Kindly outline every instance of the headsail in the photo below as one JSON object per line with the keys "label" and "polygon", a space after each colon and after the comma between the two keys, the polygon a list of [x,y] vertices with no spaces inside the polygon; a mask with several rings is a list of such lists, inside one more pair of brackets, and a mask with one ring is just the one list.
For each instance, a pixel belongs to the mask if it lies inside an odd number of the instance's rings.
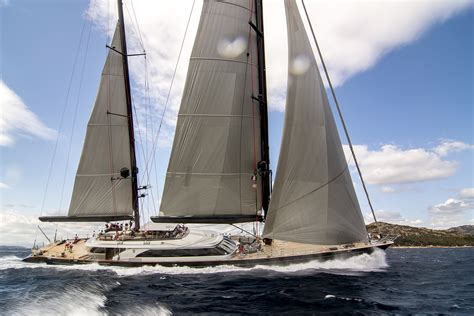
{"label": "headsail", "polygon": [[217,1],[212,0],[205,0],[198,30],[190,61],[185,88],[178,117],[176,132],[166,178],[160,212],[160,217],[151,217],[155,221],[197,221],[212,222],[216,219],[222,222],[252,221],[261,207],[260,184],[252,180],[261,155],[260,146],[260,126],[259,103],[251,97],[257,93],[257,55],[256,34],[249,24],[249,20],[255,25],[255,10],[253,6],[254,1],[242,0]]}
{"label": "headsail", "polygon": [[[76,175],[68,216],[39,217],[43,221],[94,221],[115,220],[131,218],[133,214],[132,173],[130,140],[123,61],[121,33],[119,20],[111,45],[113,49],[109,49],[94,107],[88,123],[86,136],[78,169]],[[131,175],[126,178],[122,177],[119,171],[123,168],[127,168]]]}
{"label": "headsail", "polygon": [[288,33],[289,63],[288,89],[284,129],[276,177],[268,215],[265,225],[264,237],[311,244],[339,244],[366,240],[367,236],[365,226],[335,123],[328,101],[315,58],[296,4],[295,0],[285,0]]}

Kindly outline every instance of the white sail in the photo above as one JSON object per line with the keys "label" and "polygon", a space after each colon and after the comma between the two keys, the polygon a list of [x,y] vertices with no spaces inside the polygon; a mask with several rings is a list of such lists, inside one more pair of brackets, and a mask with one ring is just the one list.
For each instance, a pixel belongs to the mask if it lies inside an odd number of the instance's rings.
{"label": "white sail", "polygon": [[125,168],[131,171],[131,162],[129,128],[129,122],[127,110],[123,61],[121,41],[121,36],[118,24],[111,45],[113,49],[109,49],[94,107],[88,123],[86,136],[79,165],[76,176],[68,217],[107,217],[132,215],[132,184],[131,177],[120,179],[120,169]]}
{"label": "white sail", "polygon": [[339,244],[367,240],[365,225],[354,189],[335,123],[313,53],[296,4],[295,0],[285,0],[288,33],[289,63],[288,89],[284,130],[274,188],[265,225],[264,237],[311,244]]}
{"label": "white sail", "polygon": [[178,117],[176,132],[166,177],[159,217],[175,216],[202,217],[234,217],[231,221],[238,221],[238,217],[255,215],[261,204],[260,184],[251,180],[256,168],[256,164],[260,159],[260,126],[259,103],[252,99],[258,84],[256,34],[250,26],[249,21],[255,22],[254,1],[243,0],[221,1],[204,1],[201,18],[190,60],[185,88]]}

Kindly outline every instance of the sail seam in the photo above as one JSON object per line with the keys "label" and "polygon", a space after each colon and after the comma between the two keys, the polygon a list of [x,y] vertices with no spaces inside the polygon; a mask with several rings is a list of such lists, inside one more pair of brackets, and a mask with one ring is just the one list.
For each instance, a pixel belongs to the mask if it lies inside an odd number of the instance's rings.
{"label": "sail seam", "polygon": [[113,173],[109,174],[76,174],[76,176],[80,177],[95,176],[109,176],[120,175],[120,173]]}
{"label": "sail seam", "polygon": [[182,116],[199,117],[232,117],[249,118],[253,118],[253,116],[249,115],[242,115],[234,114],[236,115],[228,114],[178,114],[178,116]]}
{"label": "sail seam", "polygon": [[119,126],[126,127],[129,125],[127,124],[112,124],[96,123],[89,123],[88,126]]}
{"label": "sail seam", "polygon": [[253,173],[196,173],[178,172],[172,172],[168,171],[167,174],[180,175],[191,175],[189,174],[196,175],[215,176],[228,176],[245,175],[253,175]]}
{"label": "sail seam", "polygon": [[301,199],[313,193],[318,191],[324,187],[328,186],[330,184],[336,180],[345,173],[345,171],[348,169],[348,165],[346,164],[345,168],[336,176],[324,184],[323,184],[311,191],[303,195],[284,205],[277,208],[280,209],[286,207],[291,204],[292,204]]}
{"label": "sail seam", "polygon": [[122,77],[124,76],[120,74],[104,73],[103,72],[102,76],[113,77]]}
{"label": "sail seam", "polygon": [[222,58],[206,57],[190,57],[190,60],[202,60],[217,61],[232,62],[245,64],[257,67],[257,65],[245,61]]}
{"label": "sail seam", "polygon": [[238,7],[247,11],[251,11],[250,9],[244,6],[238,4],[225,1],[221,1],[222,4],[226,4],[231,5]]}
{"label": "sail seam", "polygon": [[[103,200],[107,198],[110,192],[111,193],[115,188],[121,181],[116,181],[118,182],[113,183],[113,181],[111,187],[106,191],[98,201],[94,204],[100,206],[103,205]],[[81,208],[83,203],[86,201],[87,197],[86,194],[78,203],[78,204],[74,210],[73,211],[68,213],[72,214],[70,213],[75,214]],[[112,203],[114,203],[114,199],[112,199]],[[115,208],[111,211],[114,212]],[[97,208],[98,207],[94,208],[97,209]]]}

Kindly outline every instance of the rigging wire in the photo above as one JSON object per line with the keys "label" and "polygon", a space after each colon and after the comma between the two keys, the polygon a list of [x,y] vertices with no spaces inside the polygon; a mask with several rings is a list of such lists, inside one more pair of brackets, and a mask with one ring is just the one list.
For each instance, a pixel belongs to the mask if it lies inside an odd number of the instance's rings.
{"label": "rigging wire", "polygon": [[[193,13],[195,4],[195,0],[194,0],[191,9],[188,19],[185,31],[179,52],[177,60],[168,92],[165,104],[161,115],[160,122],[156,135],[155,135],[152,126],[152,148],[149,156],[144,157],[145,166],[145,170],[148,170],[147,175],[147,179],[146,183],[150,183],[150,168],[152,169],[153,167],[149,168],[150,164],[154,164],[156,182],[158,179],[156,165],[156,149],[161,130],[162,125],[169,101],[170,96],[179,63],[187,33],[189,28],[190,21]],[[146,88],[146,97],[151,119],[152,119],[149,94],[148,66],[146,56],[145,61],[146,72],[145,76]],[[157,214],[157,209],[155,203],[155,198],[152,189],[151,194],[153,206],[155,214]],[[158,185],[156,185],[157,189],[157,196],[159,196],[158,189]],[[138,25],[137,27],[139,32],[140,32]],[[151,120],[151,125],[154,125]],[[143,153],[144,151],[142,146]],[[139,136],[141,137],[141,133]]]}
{"label": "rigging wire", "polygon": [[[146,59],[145,60],[145,93],[146,103],[148,110],[148,114],[150,118],[150,124],[151,130],[150,132],[153,138],[154,132],[154,125],[151,105],[150,102],[149,84],[148,69],[148,63]],[[156,165],[156,161],[153,161],[152,165],[150,169],[154,169],[155,182],[156,197],[159,201],[160,195],[158,183],[158,174]],[[155,197],[153,194],[152,197],[152,202],[154,213],[154,215],[158,215],[156,206],[155,201]],[[151,192],[153,192],[153,189],[151,189]],[[143,160],[146,160],[146,156],[145,159]]]}
{"label": "rigging wire", "polygon": [[[136,115],[134,116],[136,121],[139,138],[139,140],[140,146],[144,161],[146,160],[146,156],[145,149],[143,143],[144,143],[143,140],[140,125],[137,115],[137,110],[135,106],[135,104],[133,104],[133,109]],[[147,181],[144,182],[147,183],[148,183],[150,178],[150,172],[148,168],[148,167],[147,163],[145,166],[145,173],[147,177]],[[152,199],[154,202],[153,190],[151,190]]]}
{"label": "rigging wire", "polygon": [[[136,114],[135,116],[141,149],[143,157],[142,157],[145,167],[145,172],[146,178],[145,185],[151,182],[150,181],[152,169],[146,162],[147,160],[149,150],[148,141],[148,132],[149,120],[150,122],[150,126],[153,126],[152,117],[150,107],[149,95],[148,72],[147,59],[145,54],[144,58],[145,74],[145,129],[144,127],[145,134],[145,140],[143,140],[142,131],[138,117],[138,112],[134,103],[133,108]],[[131,1],[132,7],[132,11],[135,19],[133,19],[128,6],[124,3],[128,14],[139,40],[140,45],[145,53],[145,48],[140,29],[133,4],[133,1]],[[152,189],[150,193],[152,200],[153,207],[156,214],[156,208],[154,194]],[[144,214],[149,218],[149,196],[147,196],[147,202],[148,214]],[[150,113],[150,116],[147,114]]]}
{"label": "rigging wire", "polygon": [[[149,111],[150,104],[149,99],[148,69],[146,55],[144,55],[145,79],[145,125],[144,129],[145,135],[143,141],[142,132],[142,128],[140,128],[140,121],[138,118],[138,112],[137,107],[133,103],[133,108],[135,115],[134,117],[136,122],[139,137],[139,141],[141,149],[142,159],[145,166],[145,177],[144,185],[148,185],[150,182],[150,175],[152,171],[150,167],[146,162],[148,155],[149,150],[148,141],[148,132],[149,120],[152,127],[152,120],[151,111]],[[127,5],[124,3],[125,6],[130,19],[135,30],[134,31],[139,39],[138,41],[144,53],[145,51],[144,44],[133,4],[131,1],[134,18],[133,18]],[[146,211],[145,218],[149,217],[150,199],[149,195],[146,195],[146,202],[142,200],[143,211],[147,210]],[[156,208],[154,194],[152,189],[150,192],[153,206],[156,214]],[[150,113],[150,116],[147,115]]]}
{"label": "rigging wire", "polygon": [[[153,138],[154,132],[154,127],[153,116],[151,110],[150,99],[149,86],[148,69],[147,60],[145,63],[145,67],[146,89],[146,97],[150,119],[151,127],[151,134]],[[158,176],[156,160],[153,161],[153,166],[155,178],[156,196],[158,200],[160,199],[160,195],[158,183]],[[153,199],[154,212],[154,216],[158,215],[157,211],[156,210],[155,202]]]}
{"label": "rigging wire", "polygon": [[171,83],[168,92],[164,108],[161,115],[160,122],[157,132],[155,137],[152,136],[153,145],[152,150],[150,156],[147,160],[147,165],[151,161],[155,161],[156,151],[156,147],[161,130],[164,118],[165,113],[169,104],[169,100],[176,75],[184,44],[190,23],[195,4],[195,0],[193,2],[185,30],[178,56],[174,71],[172,77]]}
{"label": "rigging wire", "polygon": [[80,40],[76,53],[73,64],[73,68],[71,74],[67,90],[63,111],[61,117],[59,126],[52,157],[51,161],[46,185],[41,208],[41,215],[43,212],[45,203],[48,189],[56,155],[59,142],[59,140],[63,125],[68,102],[73,80],[80,51],[80,47],[82,46],[82,40],[86,24],[87,24],[87,20],[85,20],[81,31]]}
{"label": "rigging wire", "polygon": [[[81,30],[79,43],[77,48],[69,81],[65,99],[63,109],[61,116],[57,134],[54,147],[49,169],[46,183],[39,215],[43,214],[44,209],[45,205],[53,168],[58,148],[60,135],[63,128],[64,120],[68,102],[76,69],[78,62],[79,55],[85,29],[87,24],[87,20],[85,19]],[[39,229],[36,229],[36,231],[33,248],[36,245]]]}
{"label": "rigging wire", "polygon": [[[244,232],[258,239],[259,237],[259,236],[255,234],[250,232],[247,230],[232,223],[230,225],[240,230],[242,231],[240,232]],[[258,235],[258,232],[257,233]]]}
{"label": "rigging wire", "polygon": [[[145,108],[146,116],[149,117],[150,123],[151,134],[153,137],[154,131],[154,126],[153,117],[151,109],[150,98],[149,88],[148,67],[148,62],[145,55],[145,66],[144,64],[145,70]],[[157,197],[159,198],[158,184],[158,177],[156,168],[156,164],[153,164],[150,168],[149,172],[147,176],[148,178],[146,184],[147,185],[151,183],[150,178],[151,178],[150,174],[152,173],[152,169],[154,169],[156,192]],[[153,189],[151,189],[152,201],[153,210],[155,215],[157,215],[155,201],[155,197],[153,193]],[[145,164],[147,159],[149,150],[148,150],[147,150],[145,158],[144,156],[143,158]],[[147,130],[147,136],[145,137],[147,148],[148,149],[148,129]],[[149,199],[148,202],[148,216],[150,213],[150,209],[149,211],[150,206]]]}
{"label": "rigging wire", "polygon": [[86,44],[80,77],[78,90],[73,119],[70,138],[69,143],[66,160],[66,165],[64,175],[62,188],[60,197],[59,208],[60,210],[62,204],[67,175],[69,164],[73,138],[74,134],[78,110],[80,97],[82,86],[86,62],[90,40],[91,33],[92,27],[92,21],[89,24],[89,30],[87,39]]}
{"label": "rigging wire", "polygon": [[[137,32],[139,37],[139,41],[143,50],[144,52],[145,50],[144,44],[141,31],[139,25],[138,21],[134,7],[133,2],[133,0],[130,0],[131,5],[134,18],[134,20]],[[130,15],[129,11],[128,10],[128,6],[126,6],[127,10],[127,11],[129,14]],[[131,20],[133,21],[132,18]]]}
{"label": "rigging wire", "polygon": [[304,0],[302,2],[306,17],[318,52],[325,74],[327,80],[338,112],[339,117],[341,121],[345,134],[347,140],[360,178],[369,205],[375,222],[378,229],[380,230],[373,206],[371,202],[367,188],[358,162],[355,153],[348,131],[347,127],[344,120],[335,92],[334,88],[330,79],[326,65],[323,58],[322,53],[315,35],[315,33],[311,22],[305,5]]}

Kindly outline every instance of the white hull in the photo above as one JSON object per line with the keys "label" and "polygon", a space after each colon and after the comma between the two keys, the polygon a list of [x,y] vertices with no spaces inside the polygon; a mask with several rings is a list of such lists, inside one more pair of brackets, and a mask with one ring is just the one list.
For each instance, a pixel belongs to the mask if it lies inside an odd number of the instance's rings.
{"label": "white hull", "polygon": [[215,231],[194,229],[181,238],[148,240],[141,238],[129,240],[103,240],[103,238],[94,238],[76,241],[72,249],[65,250],[64,241],[52,244],[34,253],[24,260],[30,262],[44,262],[52,264],[76,264],[97,263],[107,265],[130,266],[157,265],[172,266],[176,265],[191,266],[211,266],[224,264],[242,266],[253,266],[261,264],[286,264],[302,262],[313,260],[327,260],[337,257],[348,257],[364,253],[371,253],[375,248],[386,249],[392,244],[394,240],[388,239],[376,242],[329,246],[325,245],[310,245],[280,241],[276,241],[271,245],[258,244],[260,249],[249,252],[243,250],[243,245]]}

